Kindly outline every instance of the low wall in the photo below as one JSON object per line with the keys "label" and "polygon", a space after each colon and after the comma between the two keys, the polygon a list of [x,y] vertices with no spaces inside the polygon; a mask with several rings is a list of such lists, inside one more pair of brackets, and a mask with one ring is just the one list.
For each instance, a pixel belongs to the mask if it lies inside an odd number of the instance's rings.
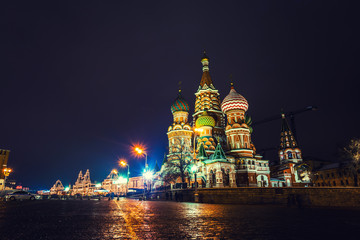
{"label": "low wall", "polygon": [[[204,203],[240,204],[275,204],[300,206],[309,207],[360,207],[360,188],[278,188],[261,188],[256,187],[252,188],[210,188],[198,189],[199,198],[199,202]],[[158,200],[170,200],[177,201],[194,202],[194,190],[190,189],[183,190],[176,190],[165,192],[154,192],[148,195],[147,199]]]}

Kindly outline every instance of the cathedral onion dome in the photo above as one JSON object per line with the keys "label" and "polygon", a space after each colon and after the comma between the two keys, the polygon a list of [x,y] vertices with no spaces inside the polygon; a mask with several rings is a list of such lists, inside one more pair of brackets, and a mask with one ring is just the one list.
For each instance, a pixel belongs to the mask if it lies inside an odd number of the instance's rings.
{"label": "cathedral onion dome", "polygon": [[230,110],[242,110],[247,111],[248,107],[248,103],[247,101],[241,94],[237,93],[233,86],[231,86],[231,89],[229,93],[224,99],[221,105],[221,108],[224,113],[225,113]]}
{"label": "cathedral onion dome", "polygon": [[179,90],[179,94],[175,101],[174,102],[171,107],[171,112],[173,113],[179,111],[183,111],[188,112],[189,110],[189,106],[185,99],[183,98],[181,94],[181,90]]}
{"label": "cathedral onion dome", "polygon": [[208,126],[215,127],[215,120],[214,118],[210,116],[205,112],[204,114],[197,119],[195,123],[195,127],[197,128],[205,126]]}

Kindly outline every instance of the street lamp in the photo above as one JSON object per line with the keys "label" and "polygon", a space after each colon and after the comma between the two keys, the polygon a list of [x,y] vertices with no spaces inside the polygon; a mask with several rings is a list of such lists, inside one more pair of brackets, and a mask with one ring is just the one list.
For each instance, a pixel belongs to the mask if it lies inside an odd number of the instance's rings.
{"label": "street lamp", "polygon": [[7,178],[10,174],[12,171],[12,169],[8,168],[4,168],[3,171],[4,177],[5,175],[4,182],[4,191],[6,187],[6,182]]}
{"label": "street lamp", "polygon": [[194,174],[194,185],[195,191],[194,195],[195,199],[195,202],[198,202],[198,198],[197,185],[197,174],[198,168],[195,162],[193,166],[192,164],[191,170]]}
{"label": "street lamp", "polygon": [[120,159],[119,164],[121,167],[126,167],[126,165],[128,169],[127,174],[127,181],[126,194],[127,196],[128,191],[129,175],[130,174],[129,167],[128,163],[123,159]]}
{"label": "street lamp", "polygon": [[148,190],[147,187],[148,189],[147,185],[148,187],[148,182],[150,182],[150,189],[149,189],[151,192],[151,181],[153,177],[153,175],[152,170],[151,172],[148,168],[146,171],[145,169],[143,175],[144,181],[146,184],[146,190]]}
{"label": "street lamp", "polygon": [[145,155],[145,169],[149,168],[148,167],[147,160],[147,154],[145,150],[139,146],[138,147],[134,147],[134,150],[136,154],[141,156],[144,155]]}
{"label": "street lamp", "polygon": [[144,148],[140,146],[134,146],[133,151],[134,149],[135,154],[139,155],[140,156],[146,155],[145,156],[145,167],[143,176],[144,180],[144,187],[143,198],[145,198],[145,192],[147,187],[146,185],[145,174],[148,170],[147,158],[147,154]]}

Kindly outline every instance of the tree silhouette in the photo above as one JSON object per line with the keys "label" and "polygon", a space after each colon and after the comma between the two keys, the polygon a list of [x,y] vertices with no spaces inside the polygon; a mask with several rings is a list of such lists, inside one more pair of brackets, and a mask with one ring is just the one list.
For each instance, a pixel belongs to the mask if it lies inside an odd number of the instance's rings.
{"label": "tree silhouette", "polygon": [[350,160],[349,169],[351,172],[353,176],[354,180],[354,184],[357,188],[358,184],[358,176],[360,168],[360,139],[351,139],[349,145],[343,148],[343,149],[346,158]]}

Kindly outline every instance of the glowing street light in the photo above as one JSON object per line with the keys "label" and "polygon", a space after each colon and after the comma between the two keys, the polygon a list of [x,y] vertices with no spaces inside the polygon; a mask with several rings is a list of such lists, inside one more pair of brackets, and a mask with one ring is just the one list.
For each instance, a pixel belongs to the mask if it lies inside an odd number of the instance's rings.
{"label": "glowing street light", "polygon": [[198,167],[194,164],[193,166],[192,164],[191,171],[194,173],[196,173],[198,169]]}
{"label": "glowing street light", "polygon": [[135,146],[134,149],[135,154],[139,155],[140,156],[146,155],[145,156],[145,169],[149,168],[148,167],[147,160],[147,154],[145,150],[145,149],[140,146]]}
{"label": "glowing street light", "polygon": [[12,171],[12,169],[8,168],[4,168],[3,171],[5,177],[8,177]]}
{"label": "glowing street light", "polygon": [[111,173],[117,175],[115,174],[119,174],[118,173],[117,169],[113,169],[111,172]]}
{"label": "glowing street light", "polygon": [[120,159],[119,161],[119,165],[122,167],[126,167],[127,165],[128,170],[127,175],[128,180],[129,178],[129,173],[130,175],[129,166],[125,159]]}
{"label": "glowing street light", "polygon": [[119,165],[122,167],[126,167],[126,165],[128,169],[127,174],[127,186],[126,190],[128,193],[128,188],[129,176],[130,172],[129,170],[129,166],[125,159],[120,159],[119,161]]}
{"label": "glowing street light", "polygon": [[10,174],[12,171],[12,169],[8,168],[4,168],[3,171],[4,177],[5,175],[4,180],[4,190],[6,187],[6,182],[7,178]]}
{"label": "glowing street light", "polygon": [[143,177],[144,179],[144,198],[145,196],[145,191],[149,190],[147,189],[148,187],[148,181],[150,184],[150,192],[151,190],[151,182],[153,178],[154,175],[153,175],[152,171],[148,170],[149,169],[144,169]]}
{"label": "glowing street light", "polygon": [[152,180],[153,176],[153,175],[152,171],[145,171],[143,175],[144,179],[148,181]]}

